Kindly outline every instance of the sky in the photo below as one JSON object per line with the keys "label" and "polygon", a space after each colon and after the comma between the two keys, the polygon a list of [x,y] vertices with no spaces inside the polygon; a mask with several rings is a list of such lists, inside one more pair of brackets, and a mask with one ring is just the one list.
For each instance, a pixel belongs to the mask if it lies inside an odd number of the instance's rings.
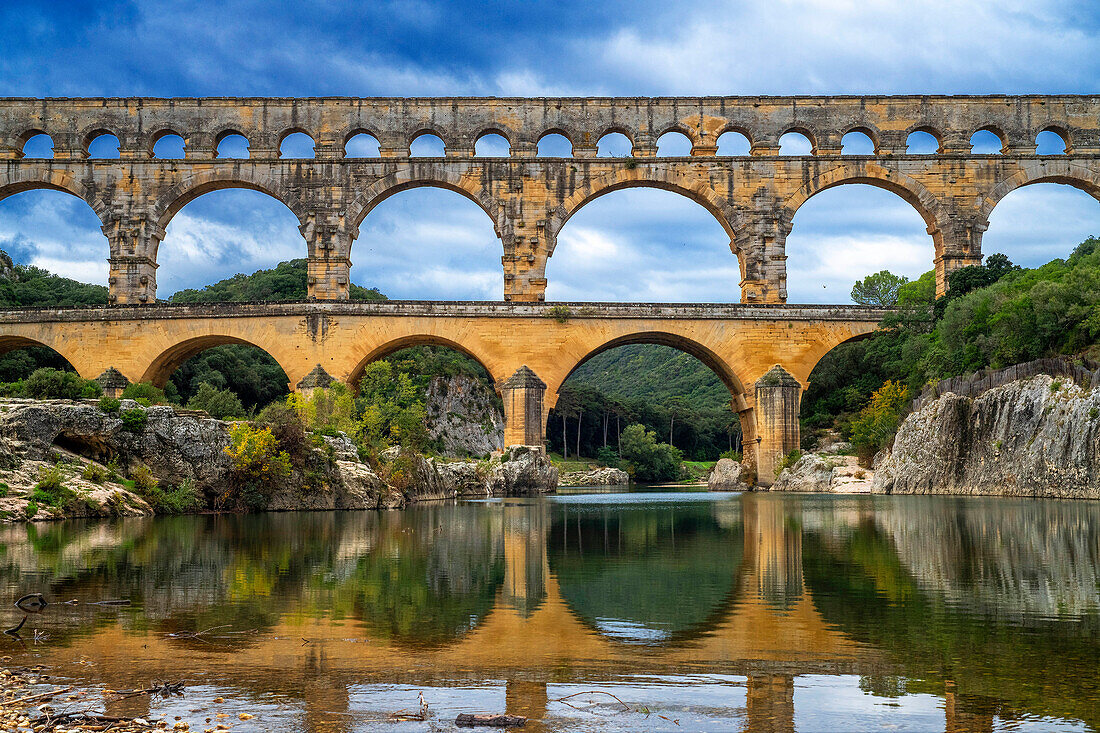
{"label": "sky", "polygon": [[[423,2],[97,2],[25,2],[0,4],[0,96],[215,96],[618,95],[1100,93],[1100,7],[1089,2],[925,0],[756,0],[749,2]],[[739,298],[739,267],[721,227],[702,207],[669,191],[633,189],[611,193],[586,205],[566,224],[547,269],[549,300],[736,302]],[[397,298],[500,299],[502,291],[501,250],[488,216],[467,198],[439,189],[414,189],[389,198],[367,216],[352,251],[352,280]],[[914,278],[932,267],[932,242],[915,210],[891,192],[848,184],[817,195],[799,210],[787,243],[789,302],[847,302],[853,281],[882,268]],[[159,296],[305,255],[305,246],[293,215],[282,204],[257,192],[226,189],[188,203],[170,223],[158,259]],[[106,283],[108,249],[97,219],[83,202],[58,192],[32,191],[0,200],[0,247],[16,258],[80,280]],[[1100,231],[1100,203],[1072,187],[1043,184],[1014,191],[995,208],[982,248],[1031,267],[1067,254],[1077,242]]]}

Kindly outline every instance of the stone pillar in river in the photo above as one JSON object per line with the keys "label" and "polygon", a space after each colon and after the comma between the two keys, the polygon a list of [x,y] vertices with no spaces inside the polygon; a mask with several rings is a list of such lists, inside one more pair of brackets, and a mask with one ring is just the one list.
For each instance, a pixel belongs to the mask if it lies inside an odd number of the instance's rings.
{"label": "stone pillar in river", "polygon": [[523,365],[501,385],[501,393],[503,400],[505,421],[504,440],[505,446],[518,445],[544,445],[543,401],[546,385],[530,368]]}
{"label": "stone pillar in river", "polygon": [[798,448],[800,442],[799,419],[799,408],[801,393],[801,385],[796,378],[777,364],[755,383],[756,458],[758,483],[765,486],[772,484],[776,476],[776,468],[784,455]]}
{"label": "stone pillar in river", "polygon": [[758,731],[762,733],[794,733],[794,688],[792,675],[774,674],[750,674],[747,679],[746,704],[746,731]]}

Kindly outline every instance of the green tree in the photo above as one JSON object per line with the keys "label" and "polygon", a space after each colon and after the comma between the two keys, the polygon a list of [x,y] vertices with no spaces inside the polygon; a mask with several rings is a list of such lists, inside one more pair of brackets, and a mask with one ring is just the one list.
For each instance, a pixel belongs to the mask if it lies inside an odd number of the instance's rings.
{"label": "green tree", "polygon": [[[307,259],[296,259],[279,263],[275,268],[260,270],[248,275],[238,274],[199,289],[187,289],[178,291],[169,298],[172,303],[191,303],[304,300],[308,297],[307,274]],[[353,300],[385,300],[384,296],[376,290],[349,284],[349,297]]]}
{"label": "green tree", "polygon": [[197,392],[186,404],[187,409],[202,410],[208,413],[212,418],[223,419],[244,416],[245,410],[240,400],[232,391],[224,389],[218,389],[208,383],[203,383]]}
{"label": "green tree", "polygon": [[898,304],[899,288],[908,282],[908,278],[895,275],[886,270],[868,276],[861,280],[856,282],[851,292],[851,298],[856,304],[871,306],[892,307]]}
{"label": "green tree", "polygon": [[902,384],[888,380],[880,389],[875,391],[870,402],[851,423],[850,429],[852,442],[860,451],[865,462],[878,451],[887,446],[891,442],[910,400],[909,389]]}
{"label": "green tree", "polygon": [[681,475],[682,454],[678,449],[666,443],[658,443],[655,432],[646,430],[643,425],[635,424],[627,427],[619,438],[623,459],[630,462],[634,468],[635,477],[643,481],[675,480]]}

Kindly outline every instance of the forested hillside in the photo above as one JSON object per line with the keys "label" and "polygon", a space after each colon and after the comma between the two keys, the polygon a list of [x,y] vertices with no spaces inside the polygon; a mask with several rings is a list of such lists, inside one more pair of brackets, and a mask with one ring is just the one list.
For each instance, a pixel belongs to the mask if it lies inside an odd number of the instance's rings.
{"label": "forested hillside", "polygon": [[585,385],[596,389],[611,397],[627,401],[643,398],[662,406],[681,400],[693,409],[700,410],[726,409],[730,399],[729,391],[712,371],[693,356],[668,346],[645,344],[623,346],[598,354],[583,364],[570,376],[569,385]]}
{"label": "forested hillside", "polygon": [[[275,268],[257,271],[251,274],[238,274],[200,289],[186,289],[178,291],[169,298],[169,302],[178,303],[269,301],[305,300],[307,296],[307,261],[303,258],[279,263]],[[385,296],[375,289],[370,289],[351,283],[349,287],[349,295],[351,300],[384,300]]]}

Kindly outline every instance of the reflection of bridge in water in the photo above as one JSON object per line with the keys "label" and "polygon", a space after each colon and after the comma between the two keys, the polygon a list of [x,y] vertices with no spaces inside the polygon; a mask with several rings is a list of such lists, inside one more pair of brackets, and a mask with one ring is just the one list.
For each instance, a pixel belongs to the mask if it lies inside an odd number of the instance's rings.
{"label": "reflection of bridge in water", "polygon": [[[249,690],[279,693],[304,700],[309,731],[350,730],[351,686],[368,682],[451,685],[464,680],[507,680],[507,712],[542,719],[551,707],[549,685],[588,683],[617,678],[625,668],[635,675],[733,674],[746,676],[746,697],[730,699],[729,716],[744,716],[748,731],[794,731],[794,679],[805,674],[894,675],[898,666],[882,648],[856,640],[821,616],[802,568],[803,526],[797,506],[778,497],[744,495],[736,501],[701,504],[712,525],[741,542],[739,556],[732,562],[728,588],[714,608],[679,625],[678,631],[659,638],[628,639],[602,632],[577,585],[563,582],[559,574],[569,557],[586,554],[599,561],[615,543],[614,528],[609,529],[605,546],[588,542],[607,518],[598,505],[568,504],[557,513],[550,503],[491,505],[491,531],[503,547],[504,575],[491,608],[469,631],[452,640],[424,645],[372,633],[370,625],[326,618],[316,621],[291,611],[249,643],[227,650],[129,631],[117,625],[73,638],[68,646],[41,651],[44,663],[67,665],[74,659],[117,657],[141,661],[131,666],[96,669],[96,680],[115,688],[140,687],[150,679],[178,677],[184,650],[190,667],[207,679]],[[993,730],[993,709],[980,698],[962,697],[947,689],[946,731]],[[350,537],[336,554],[361,553],[364,537]],[[117,709],[132,714],[144,712],[130,700]],[[859,509],[853,507],[844,521],[859,523]],[[693,538],[687,533],[671,540],[685,544]],[[70,673],[84,677],[86,670],[77,668]]]}

